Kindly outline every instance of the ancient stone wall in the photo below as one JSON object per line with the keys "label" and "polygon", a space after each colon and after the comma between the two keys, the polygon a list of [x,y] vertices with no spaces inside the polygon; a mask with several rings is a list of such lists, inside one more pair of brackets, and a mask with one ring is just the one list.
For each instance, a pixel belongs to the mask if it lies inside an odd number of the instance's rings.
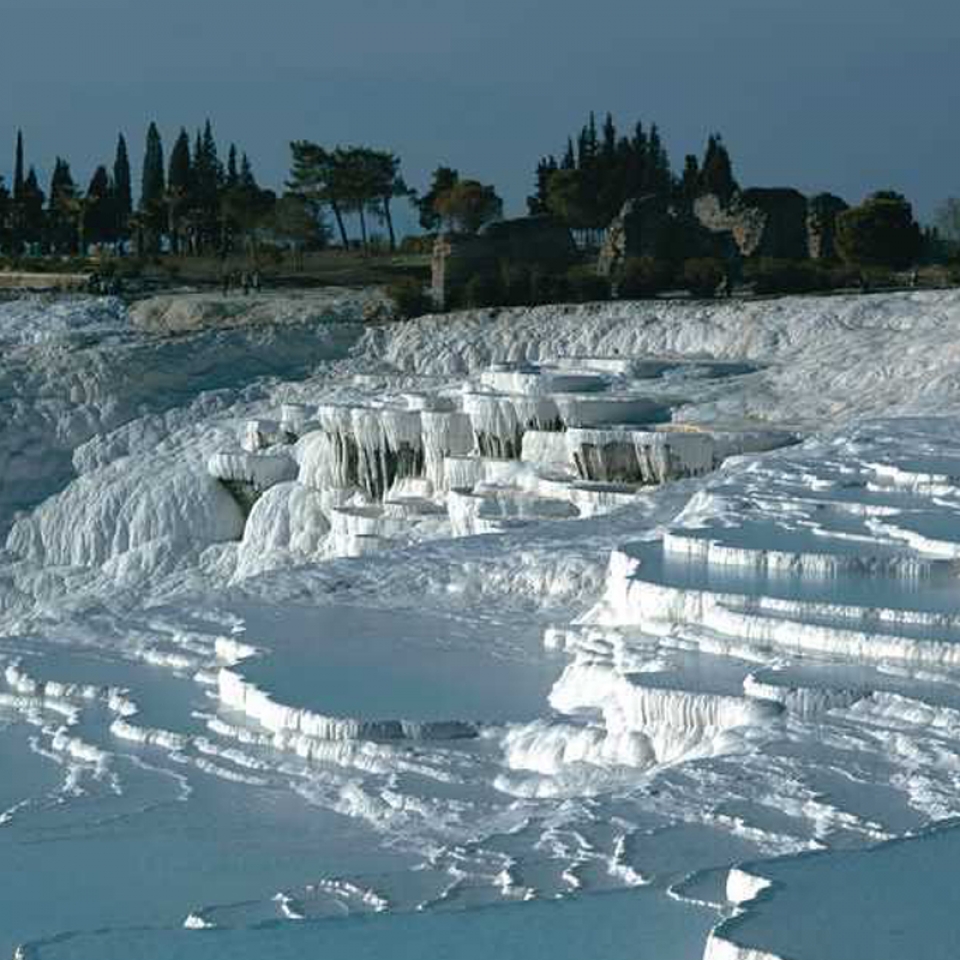
{"label": "ancient stone wall", "polygon": [[735,194],[726,205],[716,195],[708,195],[698,198],[694,204],[694,215],[705,228],[716,233],[730,232],[742,257],[764,257],[788,259],[806,259],[809,254],[807,231],[807,199],[797,191],[789,189],[751,189]]}
{"label": "ancient stone wall", "polygon": [[714,193],[697,197],[690,212],[678,208],[662,198],[651,196],[628,201],[617,218],[611,223],[598,263],[598,272],[607,277],[614,277],[627,259],[637,257],[678,260],[700,257],[714,257],[730,261],[757,257],[794,260],[831,258],[835,256],[836,218],[847,206],[840,198],[825,193],[809,199],[794,189],[755,189],[736,192],[727,203]]}
{"label": "ancient stone wall", "polygon": [[432,259],[432,292],[435,303],[441,308],[447,306],[472,277],[496,272],[502,262],[540,268],[550,271],[562,272],[577,260],[578,256],[570,229],[552,217],[536,216],[499,221],[486,225],[477,235],[441,234],[434,245]]}
{"label": "ancient stone wall", "polygon": [[615,277],[628,258],[643,257],[671,261],[700,257],[712,257],[728,260],[736,260],[739,252],[728,231],[712,231],[706,228],[696,219],[661,197],[649,196],[626,202],[617,218],[611,223],[598,260],[598,271],[602,276]]}
{"label": "ancient stone wall", "polygon": [[824,193],[812,197],[808,203],[807,224],[809,255],[815,259],[833,259],[837,257],[836,240],[838,216],[848,209],[848,205],[840,198],[832,194]]}

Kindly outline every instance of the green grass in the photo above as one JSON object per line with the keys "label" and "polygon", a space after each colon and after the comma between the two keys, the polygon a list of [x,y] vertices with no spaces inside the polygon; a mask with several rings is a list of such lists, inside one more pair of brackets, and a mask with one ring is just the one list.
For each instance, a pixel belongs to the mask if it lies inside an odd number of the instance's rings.
{"label": "green grass", "polygon": [[[366,254],[335,249],[296,256],[290,252],[260,254],[259,269],[263,283],[273,287],[349,286],[386,285],[408,276],[427,283],[430,277],[430,256],[426,254]],[[150,287],[165,287],[172,284],[205,287],[219,287],[224,272],[237,273],[253,269],[253,260],[245,254],[235,254],[223,259],[211,256],[195,257],[165,255],[156,257],[90,258],[19,258],[15,261],[0,261],[0,267],[33,273],[82,273],[118,271],[126,281],[142,281]]]}
{"label": "green grass", "polygon": [[[356,287],[374,285],[385,285],[404,277],[412,277],[427,282],[430,276],[430,258],[426,255],[367,255],[354,251],[332,250],[305,254],[300,259],[288,253],[281,257],[261,256],[258,268],[264,283],[272,287],[347,286]],[[212,257],[163,257],[143,263],[140,274],[144,280],[160,283],[176,282],[200,286],[219,285],[224,271],[236,273],[252,269],[251,259],[240,254],[223,259]]]}

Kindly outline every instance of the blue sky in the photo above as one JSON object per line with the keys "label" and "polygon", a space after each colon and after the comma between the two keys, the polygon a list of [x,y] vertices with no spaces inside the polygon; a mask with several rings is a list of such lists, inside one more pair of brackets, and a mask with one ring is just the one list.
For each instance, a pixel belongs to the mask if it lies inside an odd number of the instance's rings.
{"label": "blue sky", "polygon": [[181,123],[193,129],[209,115],[223,144],[234,139],[249,152],[262,182],[279,186],[287,169],[289,139],[388,146],[402,155],[407,181],[421,188],[438,162],[497,185],[512,212],[521,212],[538,156],[559,149],[591,109],[611,112],[624,127],[639,119],[659,122],[676,168],[715,129],[723,133],[743,185],[796,186],[806,191],[833,190],[853,202],[874,189],[893,187],[905,191],[925,218],[946,195],[960,195],[960,3],[950,0],[676,0],[654,4],[646,0],[271,0],[6,0],[0,13],[0,172],[10,176],[16,127],[24,127],[29,157],[47,177],[58,152],[71,160],[77,177],[86,180],[96,163],[111,158],[118,129],[126,133],[138,167],[146,124],[156,118],[168,147]]}

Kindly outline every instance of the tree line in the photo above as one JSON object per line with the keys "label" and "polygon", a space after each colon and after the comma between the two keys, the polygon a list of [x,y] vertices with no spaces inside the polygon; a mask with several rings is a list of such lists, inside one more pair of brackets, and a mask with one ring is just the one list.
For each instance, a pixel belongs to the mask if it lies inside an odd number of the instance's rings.
{"label": "tree line", "polygon": [[503,216],[503,203],[493,186],[470,178],[462,178],[458,170],[445,166],[436,167],[427,191],[421,195],[406,184],[400,172],[400,160],[393,152],[363,147],[346,147],[326,148],[310,141],[297,141],[291,144],[293,165],[287,188],[320,210],[329,210],[336,224],[338,236],[344,248],[352,245],[345,222],[346,215],[353,215],[361,227],[360,245],[366,249],[370,239],[366,218],[371,217],[387,229],[390,250],[396,249],[396,236],[391,203],[401,197],[413,205],[419,216],[420,227],[430,235],[443,229],[473,234],[485,223]]}
{"label": "tree line", "polygon": [[531,215],[550,214],[589,237],[605,229],[629,199],[648,196],[664,198],[682,207],[690,207],[698,196],[711,193],[727,200],[738,188],[733,172],[730,156],[720,134],[710,134],[702,162],[693,154],[686,155],[682,172],[675,175],[656,122],[647,127],[639,121],[629,133],[621,133],[609,112],[600,127],[593,112],[576,136],[568,138],[565,149],[559,158],[554,153],[542,157],[535,169],[535,191],[526,201]]}
{"label": "tree line", "polygon": [[396,249],[397,238],[392,209],[393,199],[412,196],[413,192],[405,183],[400,172],[400,160],[393,152],[360,146],[327,148],[310,141],[301,140],[291,143],[292,167],[287,186],[292,195],[307,203],[319,218],[327,207],[333,215],[340,241],[345,248],[351,246],[346,223],[346,216],[355,215],[360,225],[362,247],[367,248],[370,243],[368,215],[387,228],[390,249]]}
{"label": "tree line", "polygon": [[13,183],[9,189],[0,176],[0,251],[9,255],[86,255],[92,246],[149,254],[165,252],[187,255],[224,254],[256,244],[261,234],[299,246],[323,246],[328,236],[321,215],[293,192],[280,196],[258,184],[249,157],[232,143],[222,156],[209,120],[192,138],[182,127],[167,157],[159,128],[152,122],[146,133],[138,201],[134,202],[133,176],[125,135],[118,136],[113,163],[98,165],[86,187],[78,183],[67,160],[57,156],[47,190],[43,188],[35,166],[27,163],[23,134],[17,134]]}
{"label": "tree line", "polygon": [[[298,249],[322,248],[333,235],[343,247],[374,245],[374,228],[384,229],[390,250],[397,246],[394,204],[401,199],[412,204],[422,229],[430,234],[445,230],[470,233],[503,216],[503,203],[494,186],[463,175],[453,167],[438,165],[422,195],[406,184],[396,152],[365,146],[326,146],[305,139],[291,142],[291,171],[281,194],[259,186],[247,155],[232,144],[222,154],[209,121],[191,137],[182,127],[167,155],[156,123],[147,130],[136,203],[127,141],[118,136],[112,163],[98,165],[86,186],[78,183],[67,160],[57,157],[49,183],[42,186],[35,166],[27,163],[23,134],[17,136],[13,182],[8,189],[0,177],[0,253],[85,254],[91,246],[112,246],[122,252],[132,247],[141,253],[212,254],[253,247],[263,240]],[[592,112],[577,134],[567,138],[563,151],[543,156],[534,170],[534,189],[526,202],[531,215],[553,215],[589,243],[597,241],[628,199],[653,195],[689,211],[698,197],[711,193],[727,201],[739,190],[731,158],[720,134],[710,135],[702,158],[687,154],[681,172],[674,172],[657,123],[620,130],[609,112],[600,124]],[[960,201],[950,200],[939,211],[937,227],[920,236],[908,203],[897,193],[875,194],[846,218],[846,249],[861,256],[865,238],[899,228],[902,241],[897,260],[922,250],[945,256],[960,249]],[[350,235],[359,226],[359,239]]]}

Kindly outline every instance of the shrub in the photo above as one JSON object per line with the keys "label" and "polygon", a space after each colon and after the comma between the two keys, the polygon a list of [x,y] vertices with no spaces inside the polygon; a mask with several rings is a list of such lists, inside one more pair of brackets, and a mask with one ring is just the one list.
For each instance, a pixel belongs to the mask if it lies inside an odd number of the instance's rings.
{"label": "shrub", "polygon": [[386,289],[386,294],[393,305],[396,315],[402,319],[409,319],[429,313],[433,308],[433,302],[420,281],[410,277],[405,277],[392,282]]}
{"label": "shrub", "polygon": [[490,272],[484,272],[473,275],[464,287],[464,303],[469,308],[483,308],[501,306],[505,305],[505,298],[503,285],[498,275]]}
{"label": "shrub", "polygon": [[839,263],[821,266],[825,280],[826,288],[834,290],[857,287],[860,283],[859,274],[856,268]]}
{"label": "shrub", "polygon": [[527,305],[531,303],[532,273],[528,267],[520,265],[512,264],[508,261],[500,261],[500,271],[501,295],[503,304],[514,306]]}
{"label": "shrub", "polygon": [[617,296],[624,299],[637,299],[654,296],[669,287],[673,279],[673,268],[669,262],[651,257],[646,256],[628,259],[624,264],[617,282]]}
{"label": "shrub", "polygon": [[727,275],[723,264],[720,260],[713,258],[699,258],[685,261],[683,267],[683,282],[685,286],[693,296],[708,298],[714,296]]}
{"label": "shrub", "polygon": [[839,215],[837,222],[837,246],[846,262],[901,270],[911,265],[920,253],[923,242],[921,229],[914,219],[912,207],[903,196],[892,192],[880,192],[874,194],[858,207],[852,208]]}
{"label": "shrub", "polygon": [[568,301],[571,297],[570,286],[566,275],[553,273],[541,268],[534,268],[530,273],[530,303],[534,305],[557,303]]}
{"label": "shrub", "polygon": [[578,265],[567,270],[566,279],[571,299],[577,302],[583,302],[604,301],[610,299],[611,293],[610,283],[608,279],[599,275],[592,265]]}
{"label": "shrub", "polygon": [[812,262],[781,259],[764,258],[747,265],[745,272],[746,278],[753,283],[755,292],[761,294],[804,293],[827,289],[832,285],[829,273],[819,265]]}
{"label": "shrub", "polygon": [[879,266],[869,266],[862,268],[861,273],[864,283],[868,289],[873,290],[898,286],[899,284],[898,279],[892,271]]}

